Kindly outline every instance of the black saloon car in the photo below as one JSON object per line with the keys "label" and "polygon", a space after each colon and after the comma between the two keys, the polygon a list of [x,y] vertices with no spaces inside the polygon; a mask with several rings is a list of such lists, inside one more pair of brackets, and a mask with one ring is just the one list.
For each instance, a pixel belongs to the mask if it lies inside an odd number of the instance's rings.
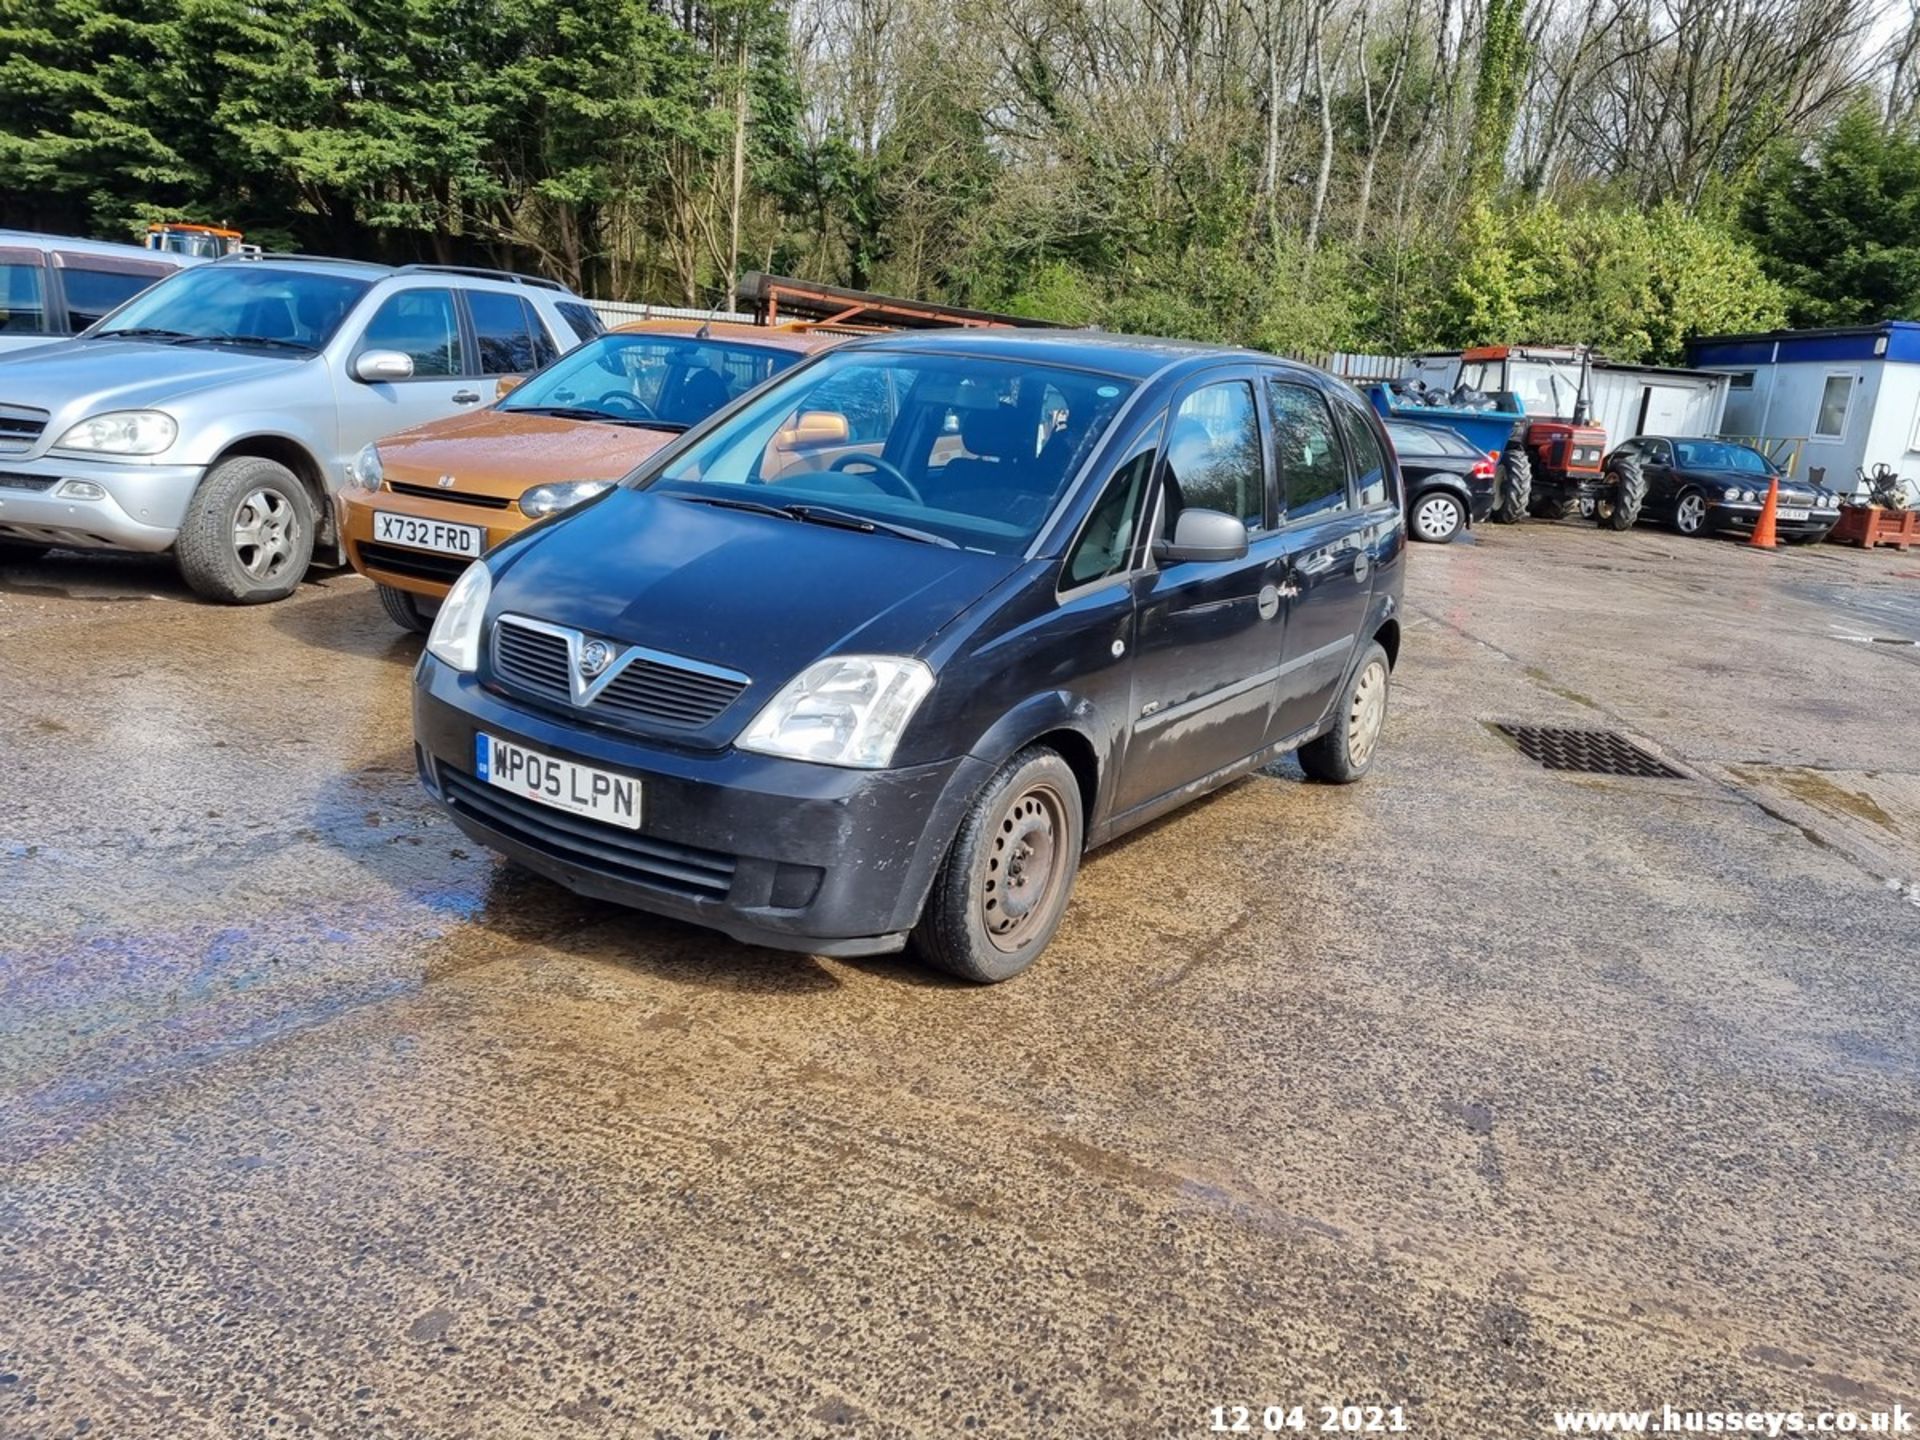
{"label": "black saloon car", "polygon": [[1429,543],[1448,543],[1464,528],[1489,516],[1495,500],[1496,465],[1492,457],[1446,426],[1389,419],[1385,427],[1398,458],[1404,483],[1409,530],[1412,538]]}
{"label": "black saloon car", "polygon": [[1818,541],[1838,523],[1841,496],[1822,486],[1791,479],[1759,451],[1739,443],[1705,438],[1641,436],[1622,444],[1614,454],[1633,454],[1640,460],[1648,488],[1641,518],[1660,518],[1682,535],[1696,536],[1718,531],[1751,535],[1774,479],[1780,482],[1775,531],[1783,539]]}
{"label": "black saloon car", "polygon": [[704,924],[751,943],[843,956],[913,948],[933,963],[980,982],[1025,969],[1060,924],[1082,853],[1294,749],[1311,778],[1351,782],[1373,763],[1400,641],[1404,527],[1396,472],[1377,420],[1350,392],[1316,371],[1258,354],[1100,335],[1007,331],[890,336],[834,348],[783,374],[685,435],[601,497],[507,541],[465,572],[444,603],[415,676],[414,723],[421,779],[466,833],[577,891]]}

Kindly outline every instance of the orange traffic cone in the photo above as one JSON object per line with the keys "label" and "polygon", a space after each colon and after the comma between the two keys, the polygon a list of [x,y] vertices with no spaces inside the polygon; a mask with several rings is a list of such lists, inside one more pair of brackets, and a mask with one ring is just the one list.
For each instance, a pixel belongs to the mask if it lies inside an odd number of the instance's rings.
{"label": "orange traffic cone", "polygon": [[1753,547],[1776,548],[1776,527],[1779,489],[1778,478],[1771,479],[1766,501],[1748,543]]}

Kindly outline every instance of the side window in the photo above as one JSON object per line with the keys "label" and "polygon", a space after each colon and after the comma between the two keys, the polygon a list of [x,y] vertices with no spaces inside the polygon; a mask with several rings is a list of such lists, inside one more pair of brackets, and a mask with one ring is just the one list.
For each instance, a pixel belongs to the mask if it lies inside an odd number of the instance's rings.
{"label": "side window", "polygon": [[413,360],[416,377],[455,376],[463,373],[458,325],[452,291],[444,289],[413,289],[396,293],[383,302],[366,327],[360,350],[391,350],[406,354]]}
{"label": "side window", "polygon": [[79,333],[161,278],[162,271],[108,270],[78,267],[69,265],[59,270],[72,332]]}
{"label": "side window", "polygon": [[1242,380],[1207,385],[1186,396],[1175,413],[1166,448],[1166,522],[1169,532],[1180,509],[1210,508],[1240,518],[1253,530],[1265,524],[1265,486],[1259,430],[1252,385]]}
{"label": "side window", "polygon": [[1155,421],[1134,453],[1122,464],[1108,482],[1067,557],[1060,586],[1064,591],[1126,570],[1131,563],[1143,502],[1158,452],[1163,422]]}
{"label": "side window", "polygon": [[46,326],[42,267],[35,256],[22,261],[0,258],[0,334],[45,334]]}
{"label": "side window", "polygon": [[528,333],[532,337],[533,365],[535,369],[543,368],[559,357],[559,350],[547,327],[533,304],[522,297],[520,301]]}
{"label": "side window", "polygon": [[585,303],[576,301],[556,302],[556,310],[573,330],[579,341],[584,342],[606,332],[606,327],[597,312]]}
{"label": "side window", "polygon": [[1346,467],[1324,399],[1310,388],[1276,380],[1269,382],[1274,414],[1275,441],[1284,515],[1289,521],[1335,514],[1349,508]]}
{"label": "side window", "polygon": [[1386,502],[1389,484],[1387,464],[1374,432],[1363,416],[1353,406],[1341,404],[1336,409],[1347,443],[1359,505],[1363,508]]}
{"label": "side window", "polygon": [[479,352],[479,373],[484,375],[529,374],[536,368],[533,341],[528,326],[528,314],[520,297],[495,291],[474,289],[466,292]]}

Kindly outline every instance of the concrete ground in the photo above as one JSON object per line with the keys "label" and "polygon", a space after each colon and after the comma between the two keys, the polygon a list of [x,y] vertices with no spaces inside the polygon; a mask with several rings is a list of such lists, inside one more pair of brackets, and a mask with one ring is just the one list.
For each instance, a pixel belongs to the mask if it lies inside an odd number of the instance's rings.
{"label": "concrete ground", "polygon": [[[1276,766],[1090,859],[1065,928],[1035,971],[999,989],[954,986],[900,961],[836,962],[772,953],[571,897],[476,850],[425,805],[410,766],[406,680],[417,644],[391,631],[364,583],[336,576],[266,610],[193,604],[163,563],[66,557],[0,571],[0,1435],[155,1437],[1203,1436],[1217,1406],[1297,1405],[1401,1405],[1414,1436],[1550,1435],[1554,1409],[1920,1407],[1920,554],[1782,551],[1537,523],[1413,554],[1405,651],[1378,770],[1354,789],[1317,788]],[[1621,728],[1688,772],[1678,781],[1545,772],[1491,727],[1504,719]]]}

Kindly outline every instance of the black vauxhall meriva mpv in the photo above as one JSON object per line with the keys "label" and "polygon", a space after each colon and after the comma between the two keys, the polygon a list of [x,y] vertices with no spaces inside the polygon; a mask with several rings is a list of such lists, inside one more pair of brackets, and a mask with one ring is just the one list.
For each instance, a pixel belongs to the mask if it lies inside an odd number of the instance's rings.
{"label": "black vauxhall meriva mpv", "polygon": [[682,437],[609,492],[506,543],[469,568],[444,603],[415,676],[415,729],[422,780],[469,835],[577,891],[710,926],[744,941],[829,955],[870,955],[904,946],[970,980],[1003,980],[1030,965],[1062,921],[1081,854],[1292,749],[1312,779],[1350,782],[1371,766],[1399,647],[1405,537],[1397,469],[1376,417],[1349,390],[1314,370],[1255,353],[1078,332],[965,331],[892,335],[833,348],[770,382]]}

